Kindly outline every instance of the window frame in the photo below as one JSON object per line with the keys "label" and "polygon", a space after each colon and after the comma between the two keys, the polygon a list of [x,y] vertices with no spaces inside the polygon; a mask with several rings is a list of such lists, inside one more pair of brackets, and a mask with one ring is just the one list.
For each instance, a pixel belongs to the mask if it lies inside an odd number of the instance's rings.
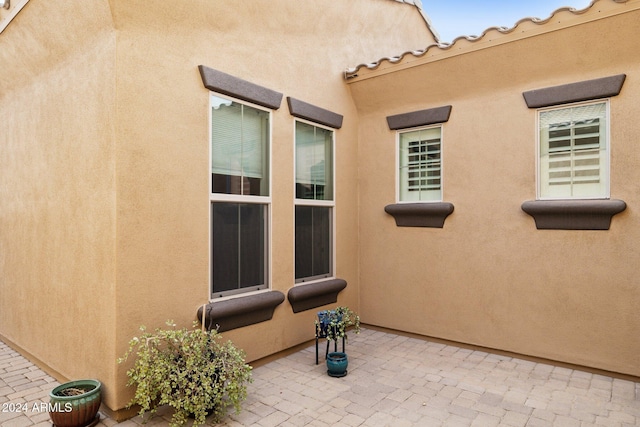
{"label": "window frame", "polygon": [[[536,199],[542,201],[565,200],[609,200],[611,194],[610,190],[611,176],[611,139],[610,122],[611,118],[610,109],[610,98],[601,98],[587,101],[561,104],[536,109],[535,131],[536,137],[535,157],[536,159]],[[600,135],[601,139],[604,134],[605,153],[604,158],[606,164],[604,168],[600,167],[601,171],[600,178],[604,180],[604,189],[603,194],[598,195],[569,197],[545,195],[542,194],[543,184],[543,162],[541,133],[541,114],[547,112],[592,105],[605,104],[605,120],[603,132]]]}
{"label": "window frame", "polygon": [[[294,201],[293,210],[294,227],[293,238],[294,249],[293,253],[294,257],[293,261],[294,286],[319,282],[336,278],[336,190],[337,186],[336,179],[336,129],[311,121],[296,117],[293,121],[293,146],[294,150],[293,161],[293,197]],[[297,172],[297,146],[296,133],[297,123],[301,123],[327,130],[331,132],[331,152],[332,156],[331,160],[332,164],[331,170],[332,194],[331,200],[301,199],[297,198],[297,184],[296,180]],[[329,216],[330,224],[330,248],[331,253],[329,257],[330,267],[330,273],[304,278],[296,279],[295,261],[296,257],[296,232],[295,228],[296,220],[296,206],[327,207],[331,211]]]}
{"label": "window frame", "polygon": [[[272,156],[273,146],[273,110],[238,98],[210,90],[209,94],[208,111],[208,174],[209,198],[209,251],[208,255],[209,271],[209,295],[210,301],[218,301],[239,296],[246,296],[271,290],[272,284],[272,194],[273,186],[272,182],[273,166]],[[269,120],[268,133],[268,147],[266,151],[268,156],[268,196],[239,194],[214,193],[212,179],[213,157],[213,100],[214,96],[268,113]],[[264,284],[250,287],[218,292],[214,292],[213,273],[213,203],[257,204],[265,206],[266,212],[264,222],[265,231],[264,254]]]}
{"label": "window frame", "polygon": [[[442,203],[444,199],[444,152],[443,148],[444,144],[444,128],[443,123],[442,123],[400,129],[396,130],[395,145],[395,199],[397,204],[424,203]],[[401,136],[402,134],[431,129],[440,129],[440,187],[439,189],[440,193],[439,198],[436,198],[428,200],[401,200],[401,178],[400,167],[401,161],[400,144]]]}

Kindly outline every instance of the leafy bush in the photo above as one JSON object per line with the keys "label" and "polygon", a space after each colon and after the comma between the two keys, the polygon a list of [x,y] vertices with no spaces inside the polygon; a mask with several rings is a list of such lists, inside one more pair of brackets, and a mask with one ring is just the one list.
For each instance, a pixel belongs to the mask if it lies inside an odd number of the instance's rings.
{"label": "leafy bush", "polygon": [[326,310],[318,312],[318,318],[315,322],[318,337],[319,336],[326,337],[329,341],[338,339],[346,336],[346,329],[353,326],[356,334],[360,333],[360,319],[358,315],[348,307],[339,306],[334,310]]}
{"label": "leafy bush", "polygon": [[229,341],[221,344],[221,337],[216,330],[207,331],[196,328],[189,330],[185,328],[178,329],[173,322],[167,321],[168,329],[157,329],[153,332],[147,332],[144,326],[140,327],[141,335],[130,340],[128,352],[117,361],[122,364],[132,353],[136,355],[134,366],[126,372],[129,378],[127,386],[136,385],[136,392],[128,407],[139,404],[141,417],[148,411],[152,417],[160,406],[168,405],[175,410],[171,422],[172,427],[184,425],[188,417],[194,417],[194,426],[204,424],[207,416],[212,414],[215,421],[221,420],[227,413],[228,407],[232,406],[238,414],[241,409],[241,403],[247,396],[246,383],[251,382],[251,366],[245,363],[245,354]]}

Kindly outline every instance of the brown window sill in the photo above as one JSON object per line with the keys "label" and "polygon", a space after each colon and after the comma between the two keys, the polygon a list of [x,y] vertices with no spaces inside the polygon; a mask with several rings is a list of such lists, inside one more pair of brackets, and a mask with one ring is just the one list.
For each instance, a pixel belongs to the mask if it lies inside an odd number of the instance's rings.
{"label": "brown window sill", "polygon": [[450,215],[454,209],[453,204],[446,202],[438,202],[436,203],[422,203],[400,204],[393,204],[385,206],[385,212],[393,216],[398,227],[420,227],[443,228],[446,217]]}
{"label": "brown window sill", "polygon": [[323,281],[295,286],[289,290],[287,297],[292,307],[294,313],[300,312],[333,303],[337,302],[338,293],[342,291],[347,285],[346,281],[342,279],[332,279]]}
{"label": "brown window sill", "polygon": [[521,209],[534,218],[537,229],[589,230],[608,230],[613,216],[625,210],[627,204],[621,200],[612,199],[612,200],[545,200],[527,201],[522,204]]}
{"label": "brown window sill", "polygon": [[[210,329],[214,329],[219,326],[218,332],[222,332],[266,321],[272,318],[276,307],[284,301],[284,293],[277,291],[271,291],[262,293],[209,303],[205,307],[205,326]],[[198,321],[202,321],[202,307],[199,307],[197,314]]]}

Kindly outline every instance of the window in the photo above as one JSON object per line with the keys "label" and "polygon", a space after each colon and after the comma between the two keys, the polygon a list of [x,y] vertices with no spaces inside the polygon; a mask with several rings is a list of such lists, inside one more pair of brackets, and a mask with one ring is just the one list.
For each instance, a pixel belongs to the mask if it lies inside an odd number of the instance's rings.
{"label": "window", "polygon": [[609,182],[608,125],[608,101],[594,103],[580,104],[539,111],[539,149],[538,194],[541,199],[609,198]]}
{"label": "window", "polygon": [[296,120],[295,125],[295,277],[296,283],[333,276],[333,250],[334,182],[333,159],[334,131]]}
{"label": "window", "polygon": [[441,170],[441,138],[442,130],[441,126],[398,132],[398,201],[403,202],[430,201],[442,201]]}
{"label": "window", "polygon": [[211,267],[212,297],[221,297],[248,291],[268,288],[268,260],[270,188],[270,112],[262,109],[217,96],[211,95],[211,251]]}

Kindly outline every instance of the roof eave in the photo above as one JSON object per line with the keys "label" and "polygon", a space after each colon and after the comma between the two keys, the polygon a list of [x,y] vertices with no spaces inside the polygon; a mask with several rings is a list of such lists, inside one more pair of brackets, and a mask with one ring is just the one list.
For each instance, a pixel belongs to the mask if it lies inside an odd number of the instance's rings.
{"label": "roof eave", "polygon": [[[391,57],[384,57],[372,63],[363,63],[344,71],[344,79],[350,82],[365,79],[411,67],[504,44],[535,36],[629,12],[640,8],[640,0],[593,0],[590,5],[583,9],[577,9],[569,7],[563,7],[556,9],[547,19],[533,18],[524,18],[520,20],[512,27],[491,27],[487,29],[479,36],[461,36],[456,38],[450,43],[440,43],[438,35],[434,34],[435,43],[428,46],[424,50],[407,51],[397,56]],[[596,10],[593,6],[600,2],[604,3]],[[566,15],[563,19],[558,19],[560,14]],[[429,26],[432,33],[435,31]],[[620,7],[622,3],[626,7]]]}

